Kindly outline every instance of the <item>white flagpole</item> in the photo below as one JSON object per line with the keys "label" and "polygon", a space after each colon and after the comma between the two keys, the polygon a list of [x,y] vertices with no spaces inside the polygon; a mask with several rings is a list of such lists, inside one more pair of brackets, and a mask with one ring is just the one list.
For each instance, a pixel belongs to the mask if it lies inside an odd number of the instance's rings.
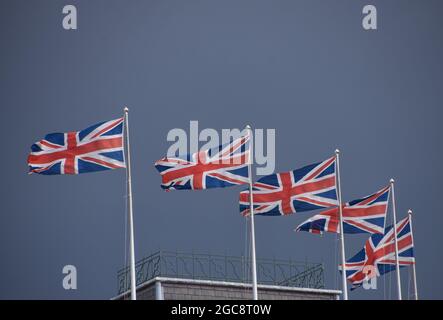
{"label": "white flagpole", "polygon": [[346,273],[346,259],[345,255],[344,234],[343,222],[342,201],[341,189],[340,172],[340,165],[339,156],[340,152],[337,148],[335,151],[336,157],[336,163],[337,169],[336,173],[337,177],[338,197],[339,203],[339,209],[340,231],[340,240],[341,252],[342,274],[342,284],[343,296],[343,300],[348,300],[347,284]]}
{"label": "white flagpole", "polygon": [[398,300],[402,300],[401,283],[400,272],[398,254],[397,229],[396,208],[395,196],[394,185],[394,179],[390,180],[392,196],[393,216],[394,239],[395,248],[396,270],[397,282]]}
{"label": "white flagpole", "polygon": [[129,243],[130,249],[130,266],[131,288],[131,300],[136,300],[136,287],[135,264],[134,234],[133,211],[132,194],[131,171],[130,149],[129,138],[129,129],[128,114],[129,110],[126,106],[124,109],[124,122],[126,141],[126,163],[127,169],[128,199],[128,211],[129,229],[130,239]]}
{"label": "white flagpole", "polygon": [[[414,297],[415,300],[418,300],[417,279],[416,281],[416,258],[414,257],[414,263],[412,266],[413,283]],[[412,220],[412,213],[414,212],[410,209],[408,210],[410,227],[411,230],[412,244],[414,252],[414,256],[415,256],[415,250],[413,233]]]}
{"label": "white flagpole", "polygon": [[246,128],[248,130],[250,147],[249,152],[250,154],[248,164],[249,187],[250,205],[250,211],[251,233],[251,240],[252,270],[252,282],[253,296],[253,300],[258,300],[257,279],[256,259],[255,236],[254,216],[253,197],[252,167],[253,157],[253,148],[252,131],[251,126],[247,125]]}

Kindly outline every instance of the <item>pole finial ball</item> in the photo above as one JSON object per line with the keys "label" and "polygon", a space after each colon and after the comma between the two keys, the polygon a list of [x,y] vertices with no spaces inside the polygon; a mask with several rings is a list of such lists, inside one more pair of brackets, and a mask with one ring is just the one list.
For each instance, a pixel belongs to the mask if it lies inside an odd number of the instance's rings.
{"label": "pole finial ball", "polygon": [[392,178],[390,180],[391,185],[392,184],[396,181]]}
{"label": "pole finial ball", "polygon": [[129,112],[129,108],[128,107],[124,107],[124,112],[127,113]]}
{"label": "pole finial ball", "polygon": [[409,216],[410,214],[411,216],[413,212],[410,208],[408,211]]}
{"label": "pole finial ball", "polygon": [[248,124],[247,126],[246,124],[246,129],[250,130],[251,128],[252,127]]}
{"label": "pole finial ball", "polygon": [[339,154],[340,152],[339,148],[338,150],[337,148],[335,151],[336,154]]}

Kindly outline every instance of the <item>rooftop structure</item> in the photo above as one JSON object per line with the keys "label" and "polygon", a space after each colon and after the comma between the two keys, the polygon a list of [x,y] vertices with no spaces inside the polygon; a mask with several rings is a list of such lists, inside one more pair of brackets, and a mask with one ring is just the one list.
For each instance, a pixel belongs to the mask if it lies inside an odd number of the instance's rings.
{"label": "rooftop structure", "polygon": [[[251,299],[250,260],[242,256],[238,257],[223,255],[159,251],[144,258],[136,263],[137,299]],[[298,262],[291,260],[265,259],[257,259],[258,286],[260,298],[269,299],[336,299],[341,291],[324,289],[324,272],[323,265],[319,263]],[[124,299],[128,297],[130,285],[129,268],[123,268],[118,273],[118,295],[113,299]]]}

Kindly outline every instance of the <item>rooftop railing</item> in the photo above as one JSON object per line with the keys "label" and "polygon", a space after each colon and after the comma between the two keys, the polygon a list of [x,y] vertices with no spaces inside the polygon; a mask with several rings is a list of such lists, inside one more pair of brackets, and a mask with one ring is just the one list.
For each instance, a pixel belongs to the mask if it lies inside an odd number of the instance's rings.
{"label": "rooftop railing", "polygon": [[[136,263],[136,278],[137,286],[156,277],[167,277],[191,279],[247,283],[251,282],[250,270],[251,262],[249,258],[223,255],[192,253],[188,253],[165,251],[159,251],[144,258]],[[318,263],[299,262],[290,260],[266,259],[257,259],[257,280],[259,284],[276,285],[294,287],[313,288],[317,289],[324,288],[324,272],[323,265]],[[129,268],[126,267],[118,271],[118,293],[120,294],[130,289],[130,283]]]}

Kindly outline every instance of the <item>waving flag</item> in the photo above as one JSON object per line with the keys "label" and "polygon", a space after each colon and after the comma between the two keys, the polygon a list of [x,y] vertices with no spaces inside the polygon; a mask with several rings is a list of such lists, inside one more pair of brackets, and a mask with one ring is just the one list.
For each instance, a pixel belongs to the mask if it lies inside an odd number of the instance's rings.
{"label": "waving flag", "polygon": [[[360,286],[368,275],[365,267],[370,266],[375,267],[376,276],[382,275],[396,269],[394,231],[391,225],[383,235],[377,234],[373,234],[367,241],[364,248],[353,257],[346,262],[346,275],[349,282],[352,283],[354,289]],[[410,226],[409,216],[397,223],[397,238],[399,262],[400,267],[411,265],[415,263],[413,248],[412,232]]]}
{"label": "waving flag", "polygon": [[[264,215],[287,215],[292,213],[330,207],[338,205],[336,190],[336,181],[335,168],[336,158],[332,157],[322,162],[306,166],[300,169],[283,173],[274,174],[263,177],[253,184],[253,191],[254,213]],[[245,190],[240,193],[240,212],[244,215],[249,215],[249,191]]]}
{"label": "waving flag", "polygon": [[70,174],[76,174],[121,168],[125,167],[123,143],[123,117],[115,120],[99,123],[79,132],[57,133],[53,133],[46,135],[44,139],[37,142],[31,146],[31,152],[28,157],[28,162],[30,173],[37,173],[47,175]]}
{"label": "waving flag", "polygon": [[187,189],[194,190],[198,190],[222,187],[226,187],[248,183],[248,164],[250,155],[249,142],[250,138],[249,135],[244,135],[230,143],[214,149],[210,149],[187,155],[183,157],[167,157],[157,161],[155,164],[156,169],[160,172],[162,179],[161,187],[166,190],[183,190]]}
{"label": "waving flag", "polygon": [[[390,187],[388,186],[373,194],[364,198],[355,200],[345,204],[342,211],[343,217],[343,223],[344,233],[376,233],[383,234],[384,232]],[[325,232],[339,233],[340,229],[339,208],[337,207],[322,212],[312,217],[299,225],[295,231],[305,231],[318,234]]]}

